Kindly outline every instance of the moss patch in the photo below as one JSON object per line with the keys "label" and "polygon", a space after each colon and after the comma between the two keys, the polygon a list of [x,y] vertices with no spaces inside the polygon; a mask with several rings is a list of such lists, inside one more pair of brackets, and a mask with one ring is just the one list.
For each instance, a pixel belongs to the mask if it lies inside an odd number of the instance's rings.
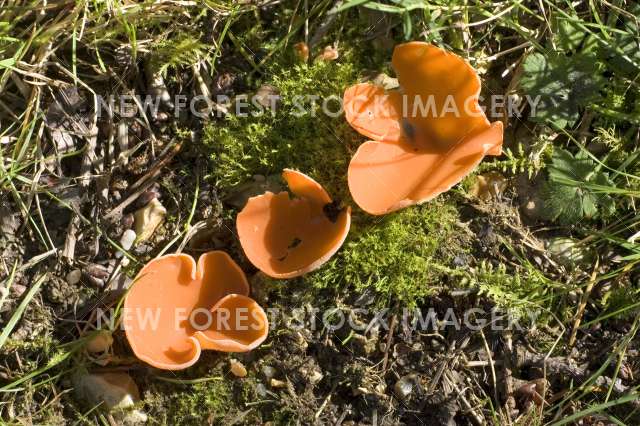
{"label": "moss patch", "polygon": [[440,284],[443,276],[439,268],[433,268],[435,264],[449,263],[459,252],[461,248],[459,234],[456,230],[457,212],[453,203],[448,200],[440,200],[421,206],[417,206],[392,214],[381,217],[361,217],[359,223],[355,223],[350,237],[337,256],[319,271],[308,278],[314,285],[321,288],[329,286],[353,286],[358,293],[368,288],[374,288],[381,302],[386,303],[397,300],[411,306],[432,293],[434,287]]}
{"label": "moss patch", "polygon": [[209,149],[214,168],[211,178],[220,190],[227,193],[256,174],[268,175],[279,174],[283,168],[294,168],[308,174],[322,183],[333,196],[344,199],[348,196],[346,173],[350,157],[361,140],[347,125],[342,115],[332,117],[321,113],[323,103],[331,112],[338,112],[344,88],[356,81],[358,76],[357,67],[346,58],[338,62],[319,62],[311,65],[299,64],[289,67],[281,65],[274,68],[265,82],[277,88],[281,101],[275,112],[266,110],[258,116],[259,109],[251,107],[241,109],[242,112],[249,112],[248,116],[230,115],[221,123],[213,123],[205,128],[203,142]]}

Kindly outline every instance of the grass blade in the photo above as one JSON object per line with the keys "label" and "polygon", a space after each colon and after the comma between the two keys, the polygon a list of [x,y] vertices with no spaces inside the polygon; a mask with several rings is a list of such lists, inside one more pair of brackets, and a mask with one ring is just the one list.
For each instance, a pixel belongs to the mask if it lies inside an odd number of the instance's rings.
{"label": "grass blade", "polygon": [[38,291],[45,279],[47,275],[42,275],[31,288],[14,313],[10,319],[0,335],[0,347],[1,349],[8,337],[21,317],[27,306],[31,300],[35,295]]}

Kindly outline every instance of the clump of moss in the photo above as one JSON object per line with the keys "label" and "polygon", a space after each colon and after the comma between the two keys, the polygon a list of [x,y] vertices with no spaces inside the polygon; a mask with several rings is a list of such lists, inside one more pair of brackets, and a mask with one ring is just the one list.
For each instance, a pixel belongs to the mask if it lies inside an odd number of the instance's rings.
{"label": "clump of moss", "polygon": [[355,224],[350,237],[337,256],[319,271],[308,278],[314,286],[322,288],[330,286],[352,286],[359,292],[369,288],[374,288],[381,302],[399,301],[408,306],[412,306],[432,293],[435,286],[439,285],[444,277],[440,268],[434,266],[440,264],[449,264],[461,250],[460,233],[456,231],[457,211],[454,205],[448,200],[439,200],[428,204],[413,207],[382,217],[366,217],[361,224]]}
{"label": "clump of moss", "polygon": [[[294,168],[308,174],[322,183],[333,196],[343,199],[347,198],[346,172],[351,155],[362,140],[349,127],[340,112],[340,101],[345,88],[357,80],[360,68],[350,60],[350,55],[346,54],[336,62],[317,62],[312,64],[276,65],[270,69],[264,82],[276,88],[279,93],[280,100],[275,112],[267,110],[258,115],[259,110],[251,105],[240,110],[249,114],[245,116],[231,114],[225,118],[223,123],[213,123],[205,128],[203,142],[210,151],[214,169],[211,176],[214,184],[223,192],[230,192],[236,186],[248,180],[255,174],[267,175],[279,174],[283,168]],[[329,116],[322,111],[323,103],[329,111]]]}
{"label": "clump of moss", "polygon": [[233,403],[232,387],[228,380],[215,380],[195,384],[179,386],[168,384],[159,391],[145,397],[151,413],[158,411],[154,416],[162,423],[173,424],[199,424],[220,421],[230,409]]}

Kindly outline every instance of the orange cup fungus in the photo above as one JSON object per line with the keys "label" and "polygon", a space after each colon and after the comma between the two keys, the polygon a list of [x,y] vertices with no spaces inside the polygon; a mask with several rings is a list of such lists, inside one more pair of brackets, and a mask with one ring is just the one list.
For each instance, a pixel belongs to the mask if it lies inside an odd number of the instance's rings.
{"label": "orange cup fungus", "polygon": [[285,191],[275,194],[270,192],[251,198],[237,217],[236,223],[239,239],[243,249],[249,260],[259,269],[269,276],[276,278],[290,278],[299,276],[318,268],[328,260],[342,245],[349,231],[351,211],[349,207],[341,208],[330,197],[321,185],[301,172],[285,169],[282,174],[295,198],[290,198],[289,193]]}
{"label": "orange cup fungus", "polygon": [[360,146],[350,163],[348,171],[349,189],[356,203],[368,213],[379,215],[428,201],[457,184],[481,162],[485,155],[500,155],[503,137],[503,122],[490,123],[478,103],[481,85],[479,77],[473,68],[459,56],[424,42],[411,42],[395,46],[392,62],[401,89],[387,92],[381,87],[368,83],[357,84],[348,88],[344,95],[344,107],[347,121],[355,130],[371,139]]}
{"label": "orange cup fungus", "polygon": [[213,251],[201,255],[197,263],[191,256],[184,254],[171,254],[152,260],[140,271],[127,295],[124,303],[123,322],[127,338],[133,351],[138,358],[155,367],[168,370],[177,370],[189,367],[197,361],[203,348],[227,352],[244,352],[254,349],[266,339],[268,332],[268,322],[264,310],[249,296],[249,285],[243,271],[224,251]]}

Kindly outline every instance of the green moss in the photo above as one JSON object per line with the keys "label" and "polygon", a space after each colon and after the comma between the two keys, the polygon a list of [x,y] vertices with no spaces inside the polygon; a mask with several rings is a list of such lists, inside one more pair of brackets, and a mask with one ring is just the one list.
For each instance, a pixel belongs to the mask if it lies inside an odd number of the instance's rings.
{"label": "green moss", "polygon": [[157,386],[163,390],[153,393],[157,396],[146,398],[147,404],[151,405],[151,413],[157,410],[157,417],[160,423],[173,424],[198,425],[203,423],[220,421],[231,408],[233,404],[232,397],[232,387],[230,381],[225,379],[200,383],[192,385],[177,385]]}
{"label": "green moss", "polygon": [[0,354],[11,353],[17,351],[32,351],[36,350],[41,352],[44,354],[50,354],[53,347],[54,349],[57,343],[49,336],[39,336],[27,341],[24,340],[8,338],[2,348]]}
{"label": "green moss", "polygon": [[455,206],[449,201],[438,200],[425,205],[408,208],[396,213],[380,217],[364,217],[361,224],[354,224],[350,237],[337,256],[319,271],[308,278],[316,287],[341,286],[352,286],[359,292],[367,288],[374,288],[383,303],[398,301],[410,306],[432,293],[435,286],[440,284],[443,274],[435,265],[450,262],[460,251],[460,237],[455,225],[458,216]]}
{"label": "green moss", "polygon": [[261,115],[251,115],[260,111],[252,106],[241,108],[241,112],[249,112],[248,116],[228,115],[222,123],[213,123],[205,128],[203,142],[210,152],[214,168],[210,177],[218,188],[224,192],[232,192],[234,187],[248,180],[255,174],[268,175],[279,174],[283,168],[294,168],[308,174],[322,183],[333,196],[344,200],[348,197],[346,174],[349,160],[356,147],[363,139],[350,128],[341,114],[334,117],[322,113],[323,102],[333,112],[339,112],[342,94],[345,88],[358,80],[360,68],[350,60],[349,53],[336,62],[319,62],[311,65],[301,64],[290,66],[282,64],[272,67],[263,83],[270,84],[278,89],[281,100],[275,112],[266,109]]}

